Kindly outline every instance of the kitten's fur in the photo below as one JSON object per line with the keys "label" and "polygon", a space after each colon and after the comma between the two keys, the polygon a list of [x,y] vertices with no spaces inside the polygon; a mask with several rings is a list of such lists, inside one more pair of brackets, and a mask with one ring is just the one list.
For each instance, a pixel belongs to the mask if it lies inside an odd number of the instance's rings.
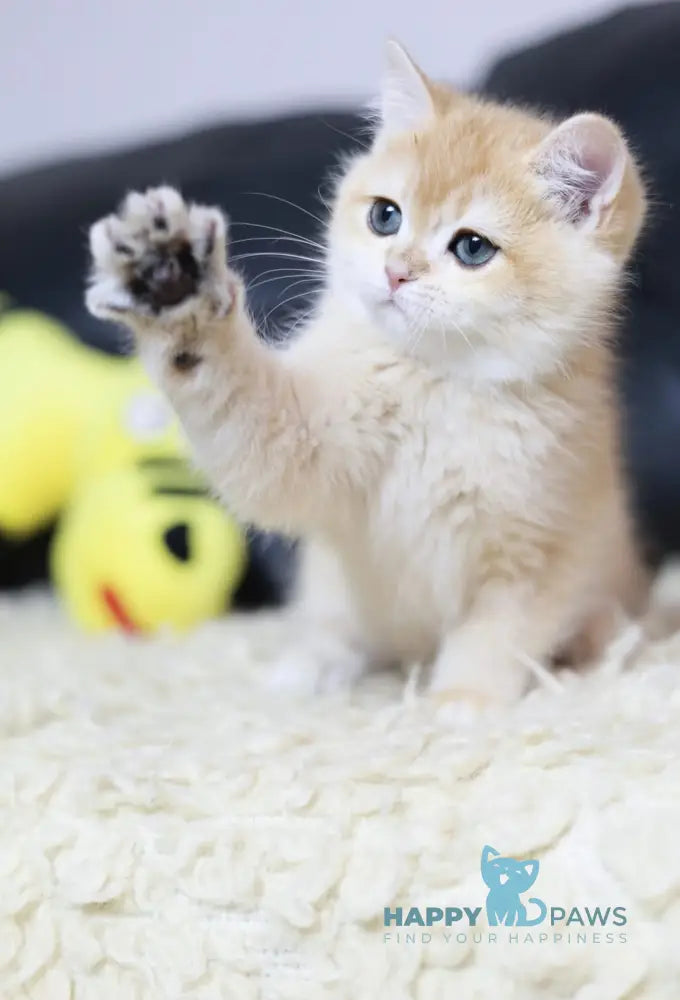
{"label": "kitten's fur", "polygon": [[[94,225],[91,235],[94,269],[87,302],[94,313],[126,322],[134,330],[145,365],[176,406],[201,464],[228,505],[243,519],[311,539],[297,607],[299,646],[291,650],[283,679],[309,686],[350,680],[370,662],[429,663],[433,691],[512,700],[525,688],[529,660],[547,660],[561,650],[596,653],[607,634],[607,616],[614,606],[637,612],[646,590],[634,545],[620,467],[617,410],[613,395],[610,338],[623,267],[643,220],[645,200],[638,172],[617,126],[597,115],[578,115],[560,126],[516,108],[498,106],[434,85],[394,43],[390,44],[374,144],[349,162],[337,188],[328,231],[327,285],[312,319],[286,350],[274,350],[258,340],[244,306],[241,282],[225,265],[223,216],[216,210],[187,205],[168,188],[128,196],[119,214]],[[470,229],[489,238],[501,249],[481,268],[463,268],[446,247],[457,231]],[[378,195],[396,201],[403,211],[402,229],[394,236],[378,237],[366,225],[370,204]],[[407,272],[411,279],[390,295],[384,266]]]}

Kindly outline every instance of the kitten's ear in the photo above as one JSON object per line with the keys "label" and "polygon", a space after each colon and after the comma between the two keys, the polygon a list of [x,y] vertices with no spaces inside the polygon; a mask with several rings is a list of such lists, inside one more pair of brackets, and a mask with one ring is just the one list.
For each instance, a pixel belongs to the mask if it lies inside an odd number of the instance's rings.
{"label": "kitten's ear", "polygon": [[579,114],[570,118],[552,131],[541,144],[534,159],[534,168],[546,185],[546,193],[568,220],[586,229],[596,229],[603,211],[615,200],[621,187],[629,154],[624,139],[615,125],[605,117],[595,114]]}
{"label": "kitten's ear", "polygon": [[533,859],[522,863],[522,864],[531,880],[530,884],[532,886],[537,877],[539,869],[539,861]]}
{"label": "kitten's ear", "polygon": [[482,865],[487,864],[492,857],[499,857],[499,852],[489,845],[485,845],[482,851],[481,860]]}
{"label": "kitten's ear", "polygon": [[377,109],[383,129],[387,131],[408,131],[419,127],[433,114],[434,106],[427,79],[400,44],[392,39],[386,43],[384,66]]}

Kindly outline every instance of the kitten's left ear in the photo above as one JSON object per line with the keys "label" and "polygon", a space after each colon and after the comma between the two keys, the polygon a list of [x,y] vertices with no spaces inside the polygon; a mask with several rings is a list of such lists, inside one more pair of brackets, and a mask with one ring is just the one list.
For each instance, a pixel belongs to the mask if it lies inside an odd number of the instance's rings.
{"label": "kitten's left ear", "polygon": [[605,117],[595,114],[578,114],[568,119],[552,131],[541,144],[534,158],[534,168],[546,185],[548,197],[553,201],[568,220],[585,229],[596,229],[603,212],[615,199],[621,187],[629,154],[624,139],[615,125]]}
{"label": "kitten's left ear", "polygon": [[378,112],[383,128],[388,131],[408,131],[419,127],[434,113],[434,106],[427,79],[400,44],[394,40],[388,40],[385,49],[385,61],[378,104]]}

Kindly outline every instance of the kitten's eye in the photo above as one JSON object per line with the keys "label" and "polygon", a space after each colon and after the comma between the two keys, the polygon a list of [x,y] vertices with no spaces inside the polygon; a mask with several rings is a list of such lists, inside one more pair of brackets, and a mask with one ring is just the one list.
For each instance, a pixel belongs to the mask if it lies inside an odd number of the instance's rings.
{"label": "kitten's eye", "polygon": [[398,205],[387,199],[379,198],[374,201],[369,211],[368,218],[369,227],[376,235],[385,236],[396,234],[400,228],[402,219],[402,214]]}
{"label": "kitten's eye", "polygon": [[465,267],[478,267],[488,262],[496,253],[498,248],[486,238],[474,232],[462,230],[455,235],[448,248]]}

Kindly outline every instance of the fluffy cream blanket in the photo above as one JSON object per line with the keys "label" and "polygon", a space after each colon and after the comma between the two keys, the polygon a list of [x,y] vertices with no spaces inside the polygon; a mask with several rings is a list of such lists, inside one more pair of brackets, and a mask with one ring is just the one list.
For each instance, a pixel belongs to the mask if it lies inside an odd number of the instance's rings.
{"label": "fluffy cream blanket", "polygon": [[[349,697],[298,702],[273,699],[262,684],[265,659],[283,638],[275,622],[235,618],[203,628],[182,641],[88,640],[69,627],[47,596],[33,595],[0,601],[0,995],[3,1000],[181,1000],[443,1000],[678,1000],[680,987],[680,637],[648,646],[632,667],[621,665],[630,645],[627,632],[597,672],[537,689],[514,711],[482,722],[438,714],[416,692],[415,679],[373,678]],[[538,859],[541,871],[526,892],[512,874],[500,880],[526,907],[527,920],[547,911],[538,926],[488,927],[480,857],[485,844],[522,861]]]}

